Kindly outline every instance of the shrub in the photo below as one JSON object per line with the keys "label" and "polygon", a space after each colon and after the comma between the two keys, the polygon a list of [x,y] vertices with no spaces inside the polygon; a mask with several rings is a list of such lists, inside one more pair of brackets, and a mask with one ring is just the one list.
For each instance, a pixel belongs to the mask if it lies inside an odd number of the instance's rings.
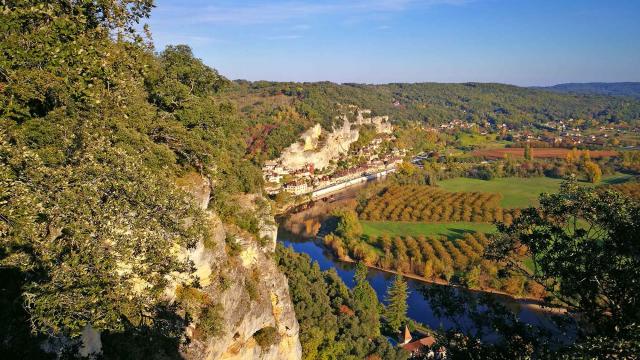
{"label": "shrub", "polygon": [[247,292],[251,300],[256,300],[258,297],[258,293],[257,282],[252,278],[247,278],[245,281],[245,289]]}
{"label": "shrub", "polygon": [[279,339],[276,327],[270,326],[261,329],[256,332],[253,336],[256,341],[260,347],[264,348],[268,348],[277,343]]}
{"label": "shrub", "polygon": [[211,337],[216,337],[221,334],[223,329],[222,318],[220,314],[222,310],[220,304],[213,306],[209,306],[203,309],[198,322],[198,328],[203,335],[208,338]]}
{"label": "shrub", "polygon": [[235,257],[239,255],[241,251],[241,246],[235,237],[236,236],[230,235],[232,234],[227,234],[225,238],[225,247],[227,254],[231,257]]}

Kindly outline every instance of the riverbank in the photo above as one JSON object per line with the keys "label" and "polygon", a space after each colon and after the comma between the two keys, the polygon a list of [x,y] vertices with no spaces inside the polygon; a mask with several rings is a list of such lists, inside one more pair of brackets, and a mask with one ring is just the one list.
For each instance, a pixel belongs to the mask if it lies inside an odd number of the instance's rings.
{"label": "riverbank", "polygon": [[[525,305],[532,307],[545,312],[562,315],[566,314],[568,310],[560,306],[547,303],[541,298],[514,295],[495,289],[486,288],[480,289],[474,289],[451,283],[441,279],[428,279],[415,274],[405,273],[390,269],[386,269],[373,265],[365,264],[368,268],[390,274],[399,275],[426,284],[446,286],[476,293],[487,293],[507,297],[515,301],[526,302]],[[343,258],[337,257],[334,253],[335,258],[339,261],[351,264],[355,264],[357,262],[350,258]]]}
{"label": "riverbank", "polygon": [[[294,195],[292,203],[283,206],[275,209],[275,215],[279,217],[284,217],[288,215],[306,210],[306,205],[311,204],[311,208],[317,203],[331,203],[340,200],[354,199],[358,190],[370,184],[381,180],[386,179],[387,175],[396,171],[396,167],[373,174],[365,175],[359,178],[313,191],[309,193],[300,195]],[[302,208],[302,211],[296,212],[296,210]]]}
{"label": "riverbank", "polygon": [[[484,296],[489,296],[497,303],[516,316],[519,322],[544,329],[560,336],[566,336],[568,329],[559,327],[555,317],[564,317],[571,323],[571,317],[562,312],[552,311],[531,301],[519,300],[503,295],[478,292],[474,292],[462,287],[453,288],[448,284],[437,284],[408,276],[406,280],[408,287],[408,317],[415,322],[423,324],[430,329],[452,330],[473,333],[480,331],[487,336],[487,341],[492,341],[491,335],[495,329],[482,322],[477,321],[473,314],[489,311],[483,308]],[[302,238],[281,229],[278,236],[278,241],[286,247],[291,247],[294,251],[308,255],[311,261],[317,264],[321,271],[334,271],[350,289],[355,286],[355,266],[353,262],[340,261],[323,245],[311,238]],[[452,313],[443,308],[443,304],[437,298],[431,298],[429,288],[434,290],[440,287],[453,290],[455,294],[461,294],[461,301],[469,301],[475,304],[470,308],[471,312],[467,312],[465,306]],[[380,301],[385,303],[387,290],[394,280],[394,273],[370,267],[366,278],[375,291]]]}

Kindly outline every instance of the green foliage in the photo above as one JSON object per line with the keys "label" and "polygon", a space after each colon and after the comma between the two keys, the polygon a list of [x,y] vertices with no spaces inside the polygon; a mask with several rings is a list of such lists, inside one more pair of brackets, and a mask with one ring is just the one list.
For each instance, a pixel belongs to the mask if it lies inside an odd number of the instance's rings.
{"label": "green foliage", "polygon": [[640,201],[640,182],[628,182],[630,183],[617,184],[610,186],[611,189],[620,192],[626,196],[636,200],[636,201]]}
{"label": "green foliage", "polygon": [[260,347],[266,349],[270,347],[279,341],[278,333],[276,327],[271,326],[260,329],[253,336],[256,341]]}
{"label": "green foliage", "polygon": [[[33,333],[76,337],[87,324],[114,338],[119,331],[155,331],[154,318],[167,309],[160,304],[163,291],[178,273],[190,273],[190,265],[180,252],[209,236],[205,216],[185,193],[176,187],[175,176],[194,169],[216,181],[227,194],[259,191],[262,179],[258,169],[245,159],[244,125],[232,105],[219,99],[218,92],[227,81],[195,58],[187,46],[170,47],[155,57],[136,24],[147,17],[152,6],[151,0],[102,1],[91,0],[66,2],[12,1],[0,4],[0,143],[0,259],[3,269],[16,270],[21,278],[18,298],[6,299],[24,305]],[[2,343],[21,343],[3,337]]]}
{"label": "green foliage", "polygon": [[407,162],[403,162],[398,166],[398,170],[392,176],[391,180],[399,185],[423,185],[436,186],[436,179],[435,175],[426,168],[422,169],[412,164]]}
{"label": "green foliage", "polygon": [[[53,168],[44,167],[36,155],[29,151],[19,151],[3,143],[0,149],[3,193],[0,211],[4,220],[1,225],[2,243],[5,256],[2,261],[5,266],[14,266],[29,274],[24,296],[36,330],[77,333],[88,323],[97,328],[112,330],[121,329],[120,316],[128,316],[133,320],[140,309],[150,309],[154,303],[153,297],[142,296],[142,289],[150,294],[161,291],[166,285],[168,276],[175,271],[185,271],[187,264],[167,251],[175,245],[190,246],[206,235],[203,215],[171,182],[144,167],[139,160],[97,139],[92,142],[86,154],[79,154],[69,166]],[[180,220],[189,217],[194,221],[186,228]]]}
{"label": "green foliage", "polygon": [[640,173],[640,151],[626,151],[622,153],[623,158],[622,165],[626,170],[631,171],[636,173]]}
{"label": "green foliage", "polygon": [[558,191],[562,180],[544,177],[524,178],[510,178],[501,178],[488,181],[464,178],[457,178],[440,181],[438,185],[442,188],[448,191],[455,191],[459,192],[466,191],[474,191],[495,193],[499,193],[503,196],[500,205],[505,208],[526,207],[538,204],[538,197],[541,193]]}
{"label": "green foliage", "polygon": [[[224,94],[225,98],[237,105],[247,120],[248,156],[256,165],[278,156],[282,150],[299,139],[302,132],[318,122],[326,131],[335,126],[338,115],[344,115],[344,108],[338,104],[352,104],[362,108],[372,109],[374,115],[389,115],[396,126],[394,146],[411,150],[415,153],[442,150],[447,143],[463,148],[484,144],[492,138],[475,134],[457,133],[453,139],[450,135],[430,131],[423,125],[434,126],[456,119],[484,126],[487,122],[496,125],[507,124],[511,127],[538,126],[552,120],[565,120],[569,118],[585,119],[591,123],[627,122],[634,123],[640,116],[640,101],[592,96],[581,96],[557,94],[538,90],[498,84],[436,84],[432,83],[371,85],[320,83],[299,83],[249,82],[240,80],[232,83]],[[365,126],[361,139],[351,146],[357,150],[370,135]],[[403,106],[395,106],[393,100],[399,100]],[[517,170],[525,173],[531,169]]]}
{"label": "green foliage", "polygon": [[[400,127],[397,131],[398,138],[405,148],[412,148],[416,151],[429,151],[437,148],[438,139],[426,134],[415,122],[437,125],[456,119],[479,124],[485,123],[504,124],[517,128],[525,125],[546,123],[551,120],[582,119],[604,122],[636,122],[640,117],[640,101],[632,99],[584,95],[557,94],[545,91],[499,84],[482,84],[476,83],[454,84],[421,83],[413,84],[389,84],[381,85],[318,83],[287,83],[238,81],[233,83],[227,97],[233,101],[249,105],[249,115],[255,118],[257,124],[268,123],[271,127],[260,129],[262,136],[266,137],[268,157],[274,157],[285,147],[294,142],[300,133],[315,123],[320,123],[326,129],[330,129],[340,111],[336,104],[353,104],[361,108],[372,109],[375,115],[388,115]],[[277,120],[275,116],[283,106],[283,102],[296,113],[287,123]],[[394,100],[398,100],[403,106],[394,106]]]}
{"label": "green foliage", "polygon": [[220,305],[218,304],[213,306],[208,306],[203,309],[199,316],[198,322],[197,329],[202,332],[203,338],[207,339],[219,336],[224,329],[223,319],[221,313],[222,309]]}
{"label": "green foliage", "polygon": [[533,159],[533,151],[530,144],[528,142],[525,146],[524,151],[524,156],[525,160],[530,161]]}
{"label": "green foliage", "polygon": [[340,210],[333,213],[338,219],[338,223],[335,231],[338,236],[348,239],[358,239],[362,232],[362,228],[358,219],[357,213],[352,210]]}
{"label": "green foliage", "polygon": [[371,238],[376,238],[384,235],[391,236],[428,236],[445,237],[450,240],[461,238],[464,234],[473,233],[490,233],[496,230],[494,224],[462,222],[440,223],[429,223],[419,222],[411,223],[392,221],[361,221],[363,228],[363,234]]}
{"label": "green foliage", "polygon": [[377,133],[374,125],[364,125],[359,128],[359,136],[357,141],[351,143],[349,151],[357,151],[361,149],[370,144],[375,137]]}
{"label": "green foliage", "polygon": [[[505,262],[524,276],[543,285],[553,298],[580,315],[583,340],[589,342],[591,336],[609,338],[604,343],[614,344],[619,341],[638,341],[638,332],[629,330],[639,321],[638,314],[640,288],[636,280],[639,276],[640,262],[637,235],[640,230],[640,207],[637,202],[624,197],[620,193],[610,190],[600,191],[590,188],[578,186],[574,179],[562,184],[560,193],[540,196],[540,209],[532,208],[524,210],[511,226],[499,225],[499,232],[487,253],[491,258]],[[526,267],[516,255],[525,251],[532,260],[533,267]],[[621,349],[613,346],[602,350],[609,356],[615,356]]]}
{"label": "green foliage", "polygon": [[[370,355],[377,355],[383,359],[405,359],[409,356],[405,352],[391,346],[386,338],[371,334],[377,330],[371,328],[373,323],[361,317],[361,311],[351,312],[347,309],[357,309],[355,290],[351,292],[342,281],[334,269],[322,273],[317,263],[311,261],[307,255],[295,253],[292,249],[287,249],[279,244],[277,250],[277,261],[280,268],[289,278],[289,287],[297,319],[300,325],[300,339],[303,351],[303,359],[363,359]],[[357,278],[363,280],[362,269]],[[376,306],[380,306],[376,299]]]}
{"label": "green foliage", "polygon": [[407,289],[407,283],[401,275],[396,275],[393,283],[389,286],[385,299],[388,303],[385,314],[387,323],[391,329],[395,331],[399,330],[407,321],[407,312],[408,308],[407,301],[408,294]]}
{"label": "green foliage", "polygon": [[595,163],[591,161],[585,161],[584,166],[585,171],[587,178],[588,181],[592,183],[598,183],[601,181],[602,175],[602,171],[599,166]]}
{"label": "green foliage", "polygon": [[380,335],[380,305],[375,291],[366,279],[368,270],[365,264],[361,262],[359,262],[356,267],[355,278],[356,284],[352,292],[356,310],[365,328],[370,330],[368,336],[371,337],[375,337]]}
{"label": "green foliage", "polygon": [[225,237],[225,248],[228,256],[231,257],[235,257],[239,256],[242,250],[242,247],[240,243],[239,243],[234,235],[228,233]]}
{"label": "green foliage", "polygon": [[[169,46],[159,54],[160,71],[147,78],[151,91],[151,98],[159,107],[168,111],[173,111],[184,108],[186,104],[201,97],[207,97],[217,92],[226,84],[227,80],[220,76],[217,72],[203,64],[201,60],[195,59],[190,48],[185,45]],[[188,127],[196,124],[187,124]]]}
{"label": "green foliage", "polygon": [[474,289],[478,288],[480,286],[480,282],[481,270],[479,266],[475,266],[469,271],[465,273],[464,278],[465,285],[469,288]]}
{"label": "green foliage", "polygon": [[245,288],[249,296],[250,300],[257,300],[259,297],[259,292],[258,285],[260,278],[259,272],[258,272],[257,268],[254,268],[250,275],[246,277],[244,282]]}
{"label": "green foliage", "polygon": [[223,292],[229,289],[231,285],[231,281],[232,281],[229,276],[223,274],[219,274],[217,277],[217,281],[219,288],[220,292]]}
{"label": "green foliage", "polygon": [[377,194],[368,199],[360,214],[361,219],[376,221],[383,220],[400,221],[449,222],[454,221],[477,222],[491,222],[497,219],[502,220],[507,214],[511,214],[513,210],[500,208],[501,195],[494,193],[467,192],[447,192],[431,186],[419,185],[390,185],[382,190]]}

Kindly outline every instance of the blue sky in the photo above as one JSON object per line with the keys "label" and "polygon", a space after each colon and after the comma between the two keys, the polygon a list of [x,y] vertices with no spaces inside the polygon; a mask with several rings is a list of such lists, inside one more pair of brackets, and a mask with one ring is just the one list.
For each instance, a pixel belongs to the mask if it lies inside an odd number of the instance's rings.
{"label": "blue sky", "polygon": [[158,51],[168,44],[189,44],[199,58],[231,79],[290,81],[322,81],[372,83],[403,82],[498,82],[522,85],[547,85],[565,82],[616,81],[640,81],[640,0],[309,0],[236,1],[232,0],[156,0],[156,7],[149,22]]}

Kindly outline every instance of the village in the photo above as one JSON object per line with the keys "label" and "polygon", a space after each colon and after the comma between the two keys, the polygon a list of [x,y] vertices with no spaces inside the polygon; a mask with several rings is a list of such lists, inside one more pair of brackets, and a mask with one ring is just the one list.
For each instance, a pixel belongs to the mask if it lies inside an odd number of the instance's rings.
{"label": "village", "polygon": [[[393,172],[400,163],[404,160],[411,149],[399,148],[392,145],[396,139],[388,116],[371,116],[370,110],[347,106],[349,112],[356,115],[350,120],[346,114],[336,118],[344,124],[330,132],[316,125],[302,134],[300,141],[285,149],[279,158],[265,162],[262,169],[266,192],[270,195],[286,192],[296,196],[308,195],[313,198]],[[597,148],[614,144],[620,146],[625,146],[619,139],[629,132],[633,133],[640,129],[628,129],[623,126],[603,125],[596,127],[585,127],[580,120],[571,119],[555,121],[551,121],[534,128],[516,129],[506,124],[495,125],[488,122],[481,124],[470,123],[455,119],[437,127],[424,127],[423,130],[450,135],[462,131],[501,141],[507,141],[511,143],[531,143],[538,147],[568,148],[579,147]],[[366,144],[355,145],[358,141],[363,127],[375,128],[375,136]],[[428,158],[429,154],[419,154],[410,161],[420,167],[422,161]]]}
{"label": "village", "polygon": [[394,148],[387,151],[382,150],[381,144],[392,139],[393,135],[384,135],[374,139],[370,144],[359,150],[347,152],[336,159],[330,161],[329,165],[319,169],[313,161],[305,163],[300,167],[292,168],[287,166],[279,159],[265,162],[263,169],[263,174],[266,185],[265,190],[272,195],[284,191],[288,192],[294,195],[304,195],[343,184],[358,179],[394,171],[397,165],[402,162],[408,150]]}
{"label": "village", "polygon": [[[401,163],[408,153],[408,149],[400,149],[391,145],[394,141],[393,129],[388,116],[372,116],[371,110],[358,108],[351,105],[344,106],[345,114],[337,117],[338,127],[328,131],[317,125],[309,129],[301,135],[301,139],[284,150],[278,159],[266,161],[262,169],[266,192],[271,195],[285,191],[297,196],[318,192],[325,193],[326,189],[365,180],[369,177],[394,171],[397,164]],[[371,138],[364,138],[365,131]]]}
{"label": "village", "polygon": [[579,147],[588,147],[594,149],[611,146],[628,148],[637,146],[637,134],[640,133],[640,128],[623,124],[588,124],[583,120],[570,118],[563,120],[555,120],[533,126],[527,126],[519,128],[506,124],[494,124],[487,122],[480,124],[454,119],[437,127],[429,126],[425,130],[438,133],[457,134],[461,131],[486,136],[495,135],[496,139],[519,143],[532,142],[537,143],[537,147],[562,147],[566,148]]}

